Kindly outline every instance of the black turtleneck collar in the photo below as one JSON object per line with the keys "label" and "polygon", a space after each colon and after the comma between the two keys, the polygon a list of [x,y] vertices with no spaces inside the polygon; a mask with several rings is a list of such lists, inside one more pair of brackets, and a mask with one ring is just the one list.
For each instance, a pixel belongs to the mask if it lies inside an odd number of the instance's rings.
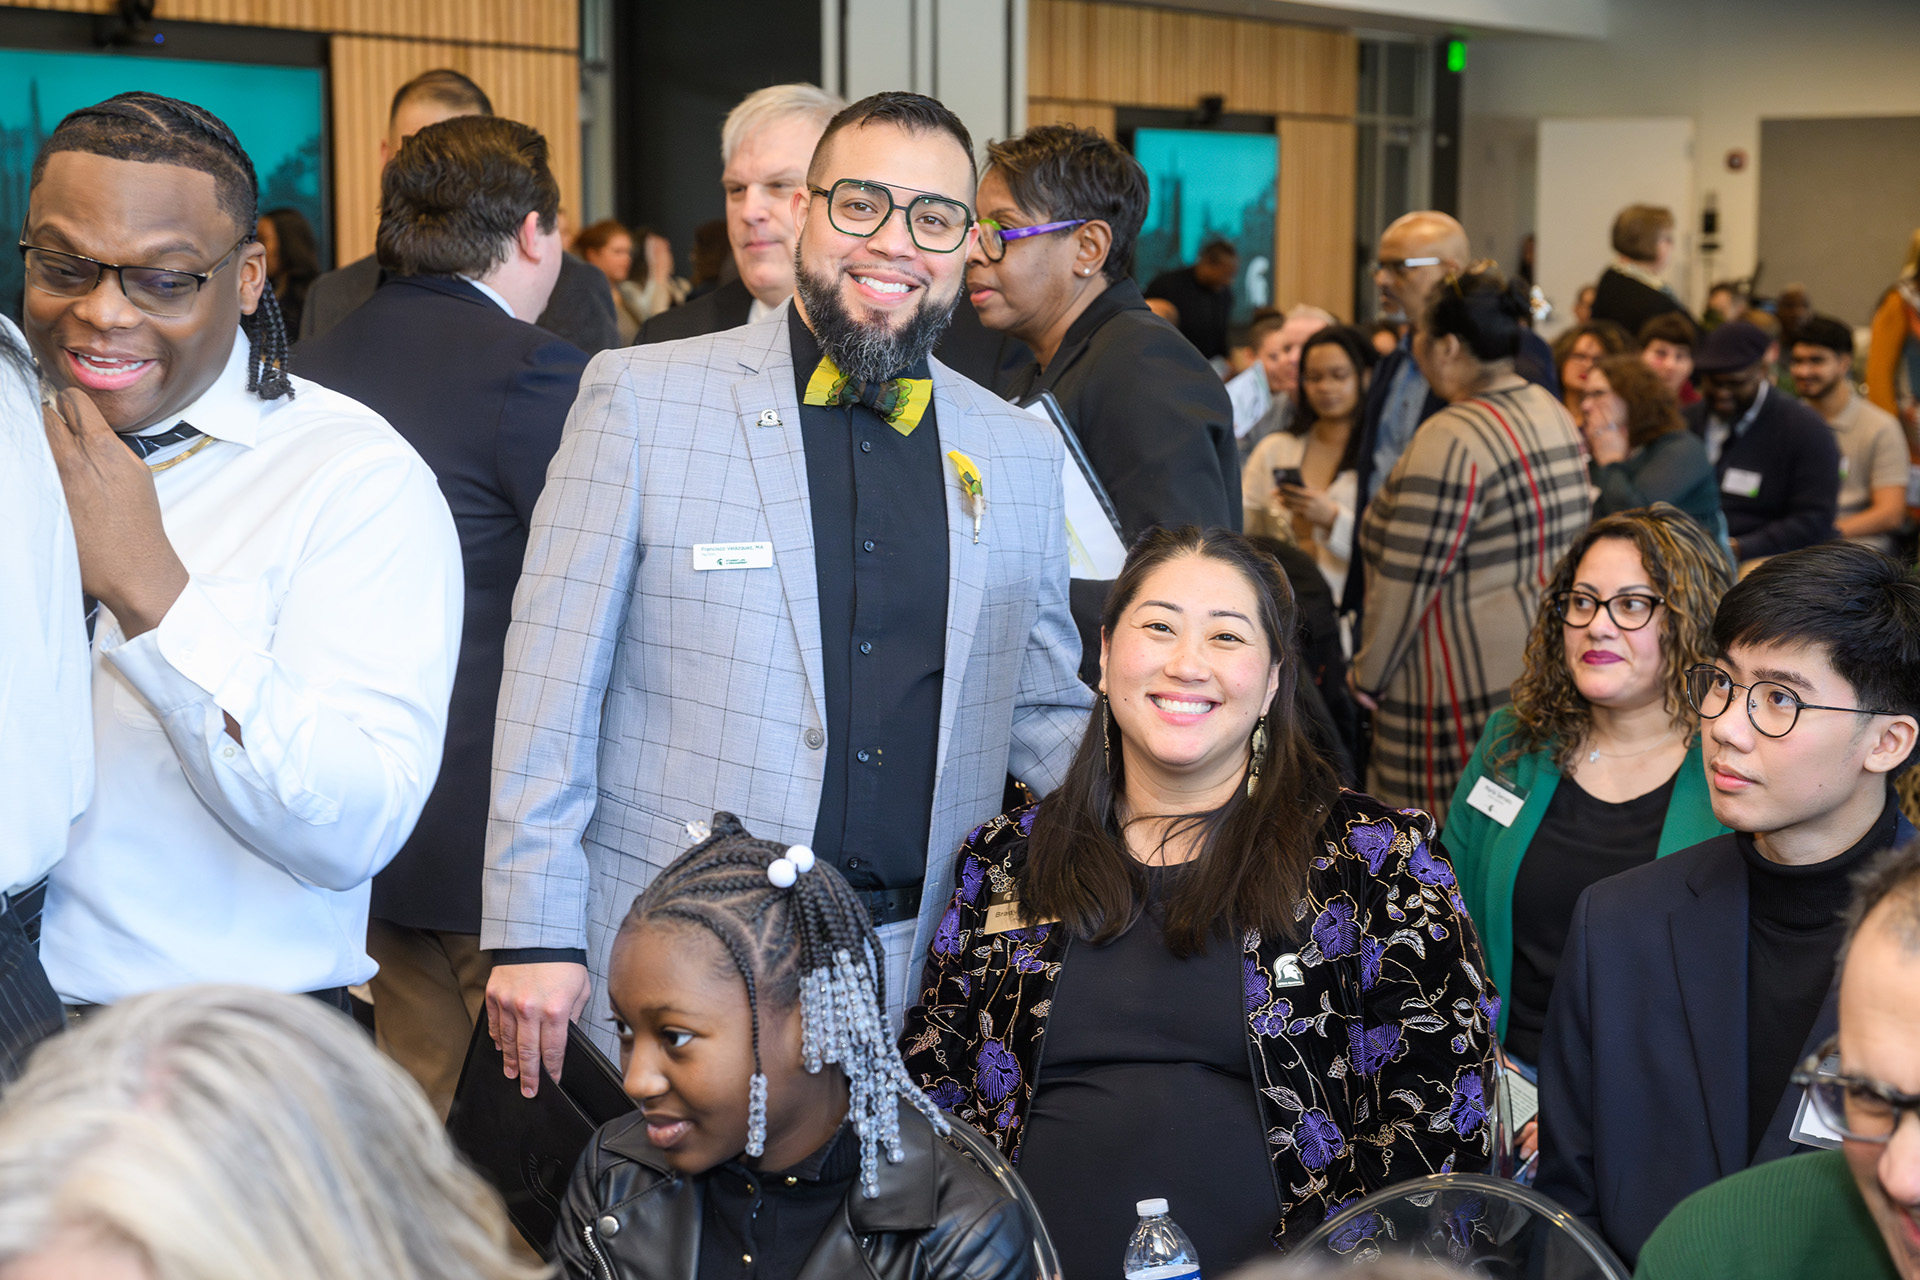
{"label": "black turtleneck collar", "polygon": [[1851,878],[1874,854],[1891,846],[1895,833],[1898,810],[1891,796],[1873,825],[1855,844],[1837,856],[1814,864],[1792,865],[1774,862],[1759,851],[1751,833],[1737,832],[1734,838],[1748,869],[1750,920],[1798,932],[1818,931],[1836,926],[1851,897]]}

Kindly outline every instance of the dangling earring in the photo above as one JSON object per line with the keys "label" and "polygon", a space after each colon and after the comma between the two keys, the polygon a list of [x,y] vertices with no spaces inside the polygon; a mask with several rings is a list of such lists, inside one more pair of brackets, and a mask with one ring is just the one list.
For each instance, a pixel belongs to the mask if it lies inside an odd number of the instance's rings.
{"label": "dangling earring", "polygon": [[1246,789],[1247,796],[1252,797],[1259,778],[1266,749],[1267,738],[1264,715],[1257,722],[1251,738],[1251,759]]}
{"label": "dangling earring", "polygon": [[759,1068],[759,1063],[756,1055],[756,1069],[750,1078],[748,1134],[745,1147],[745,1155],[756,1158],[764,1154],[767,1131],[767,1103],[768,1083],[767,1078]]}
{"label": "dangling earring", "polygon": [[1109,701],[1104,691],[1101,696],[1103,747],[1103,753],[1106,769],[1109,775],[1113,773],[1111,736],[1112,719]]}

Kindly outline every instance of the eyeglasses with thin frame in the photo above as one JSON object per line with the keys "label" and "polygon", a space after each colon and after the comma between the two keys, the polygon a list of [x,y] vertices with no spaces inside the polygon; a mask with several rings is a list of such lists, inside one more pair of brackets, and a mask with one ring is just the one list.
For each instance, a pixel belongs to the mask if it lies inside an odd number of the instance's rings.
{"label": "eyeglasses with thin frame", "polygon": [[1834,1051],[1837,1041],[1831,1037],[1802,1063],[1790,1080],[1805,1091],[1817,1115],[1828,1126],[1847,1140],[1878,1144],[1888,1143],[1898,1128],[1903,1114],[1912,1113],[1920,1118],[1920,1094],[1906,1093],[1884,1083],[1860,1076],[1822,1072],[1822,1063]]}
{"label": "eyeglasses with thin frame", "polygon": [[1371,266],[1371,272],[1375,274],[1383,271],[1398,276],[1416,268],[1442,265],[1443,259],[1436,256],[1398,258],[1378,258]]}
{"label": "eyeglasses with thin frame", "polygon": [[1804,710],[1825,710],[1868,715],[1891,715],[1899,712],[1867,708],[1830,706],[1806,703],[1790,688],[1777,682],[1759,681],[1749,685],[1738,684],[1725,672],[1709,663],[1691,667],[1686,673],[1687,695],[1692,709],[1704,719],[1716,719],[1732,704],[1734,690],[1743,689],[1748,692],[1747,707],[1748,718],[1757,732],[1770,738],[1782,738],[1792,731]]}
{"label": "eyeglasses with thin frame", "polygon": [[868,239],[883,227],[897,208],[904,210],[907,228],[914,244],[924,252],[951,253],[964,245],[968,228],[973,225],[973,214],[967,205],[948,197],[901,188],[915,197],[903,206],[895,200],[892,187],[852,178],[837,180],[829,190],[809,185],[810,194],[828,199],[829,223],[842,234]]}
{"label": "eyeglasses with thin frame", "polygon": [[979,218],[976,223],[980,228],[979,245],[989,262],[998,262],[1004,259],[1008,242],[1074,228],[1086,224],[1090,219],[1063,220],[1023,227],[1006,227],[991,218]]}
{"label": "eyeglasses with thin frame", "polygon": [[1624,631],[1641,630],[1652,620],[1655,610],[1666,602],[1660,596],[1642,592],[1624,592],[1603,600],[1588,592],[1579,590],[1566,590],[1552,596],[1552,609],[1564,624],[1575,627],[1590,626],[1603,608],[1617,627]]}
{"label": "eyeglasses with thin frame", "polygon": [[23,238],[18,241],[28,285],[40,292],[59,297],[76,298],[89,296],[108,272],[115,273],[124,297],[144,314],[165,318],[189,314],[202,287],[234,260],[239,250],[255,238],[250,232],[235,243],[230,250],[204,272],[107,263],[78,254],[31,245]]}

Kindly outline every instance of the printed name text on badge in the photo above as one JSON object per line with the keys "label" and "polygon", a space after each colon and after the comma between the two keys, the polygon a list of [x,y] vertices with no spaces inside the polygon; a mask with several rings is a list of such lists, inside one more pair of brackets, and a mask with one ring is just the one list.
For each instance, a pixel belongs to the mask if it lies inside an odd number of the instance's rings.
{"label": "printed name text on badge", "polygon": [[773,564],[773,544],[769,542],[740,542],[742,543],[698,544],[693,545],[693,566],[696,571],[735,569],[771,568]]}

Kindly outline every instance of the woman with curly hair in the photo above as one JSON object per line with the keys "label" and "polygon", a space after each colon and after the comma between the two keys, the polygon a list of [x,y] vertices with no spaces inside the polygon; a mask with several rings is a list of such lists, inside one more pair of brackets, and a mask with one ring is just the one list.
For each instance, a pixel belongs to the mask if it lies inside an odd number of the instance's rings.
{"label": "woman with curly hair", "polygon": [[1336,1207],[1389,1184],[1449,1169],[1483,1169],[1490,1153],[1486,1106],[1495,1006],[1476,941],[1427,816],[1344,790],[1305,740],[1296,707],[1295,605],[1276,562],[1237,533],[1159,528],[1137,542],[1103,606],[1099,704],[1062,785],[1034,807],[1013,810],[973,832],[959,854],[954,894],[930,945],[920,1005],[909,1012],[903,1043],[908,1071],[933,1101],[981,1129],[1018,1164],[1070,1278],[1118,1272],[1141,1199],[1164,1194],[1213,1275],[1308,1234]]}
{"label": "woman with curly hair", "polygon": [[1722,833],[1709,802],[1697,725],[1684,692],[1687,668],[1712,659],[1711,624],[1721,596],[1732,583],[1729,562],[1696,522],[1666,503],[1598,519],[1562,558],[1529,634],[1523,674],[1512,687],[1512,702],[1491,719],[1455,792],[1441,839],[1481,935],[1494,984],[1506,997],[1498,1028],[1508,1056],[1527,1070],[1536,1062],[1549,998],[1576,900],[1591,883]]}
{"label": "woman with curly hair", "polygon": [[1589,450],[1589,475],[1597,491],[1593,511],[1596,518],[1665,501],[1679,508],[1717,539],[1725,536],[1715,473],[1702,439],[1686,429],[1677,398],[1662,379],[1637,356],[1621,355],[1603,358],[1590,372],[1581,399],[1580,425]]}

